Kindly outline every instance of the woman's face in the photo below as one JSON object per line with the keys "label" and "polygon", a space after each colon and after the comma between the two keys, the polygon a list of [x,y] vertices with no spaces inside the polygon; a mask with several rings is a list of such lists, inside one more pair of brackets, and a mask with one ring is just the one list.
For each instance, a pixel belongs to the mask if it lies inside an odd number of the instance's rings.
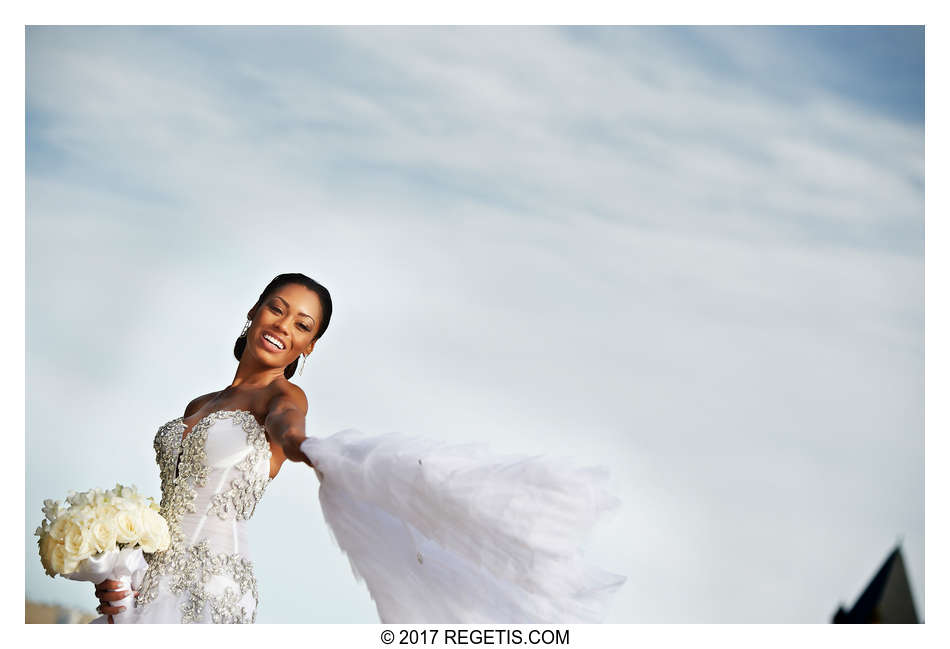
{"label": "woman's face", "polygon": [[267,364],[277,367],[286,367],[302,354],[309,354],[313,348],[313,340],[322,317],[322,311],[319,299],[316,293],[299,284],[290,284],[280,287],[267,296],[256,311],[252,310],[247,316],[253,321],[247,333],[248,349]]}

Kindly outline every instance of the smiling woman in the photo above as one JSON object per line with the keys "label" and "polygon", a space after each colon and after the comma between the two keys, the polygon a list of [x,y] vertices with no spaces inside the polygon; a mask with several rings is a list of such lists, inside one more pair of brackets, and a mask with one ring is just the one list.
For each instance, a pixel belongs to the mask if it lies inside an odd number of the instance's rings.
{"label": "smiling woman", "polygon": [[230,386],[192,399],[182,415],[160,427],[153,441],[161,477],[161,512],[170,528],[170,548],[149,555],[147,570],[133,581],[134,607],[129,612],[113,604],[129,594],[115,581],[97,584],[101,616],[94,623],[255,622],[258,603],[257,583],[247,545],[246,526],[265,490],[287,460],[309,464],[320,481],[319,498],[326,521],[355,572],[366,583],[382,622],[488,622],[503,623],[588,622],[601,620],[612,597],[626,578],[586,566],[581,557],[580,544],[602,513],[618,504],[604,489],[605,472],[538,457],[496,456],[473,446],[453,447],[394,434],[372,437],[348,429],[323,440],[305,436],[307,400],[303,390],[290,382],[300,357],[307,358],[329,324],[333,304],[326,288],[303,274],[283,274],[271,281],[247,314],[248,320],[233,349],[239,364]]}
{"label": "smiling woman", "polygon": [[[243,332],[236,341],[234,347],[234,357],[240,361],[248,340],[248,336],[255,312],[263,305],[265,314],[260,320],[265,325],[260,328],[257,337],[251,332],[251,339],[255,340],[259,337],[263,339],[263,349],[276,353],[288,351],[287,346],[292,334],[305,347],[304,358],[311,353],[315,342],[326,331],[332,311],[332,301],[326,288],[302,274],[285,274],[277,277],[266,287],[255,305],[248,313],[248,321]],[[291,309],[289,298],[307,301],[306,291],[314,293],[318,296],[318,306],[310,308],[313,315],[304,311],[299,311],[291,316],[293,324],[287,327],[291,332],[284,331],[271,324],[269,329],[266,323],[280,322]],[[295,374],[299,354],[284,369],[283,374],[288,380]],[[287,297],[276,290],[282,288]],[[270,344],[266,342],[267,337],[271,338]],[[313,338],[307,344],[306,340],[309,337]]]}
{"label": "smiling woman", "polygon": [[[333,304],[326,288],[303,274],[284,274],[273,278],[247,313],[248,320],[233,349],[239,364],[230,386],[198,397],[189,402],[182,416],[162,425],[153,441],[162,484],[161,513],[169,524],[172,543],[168,550],[148,556],[149,565],[139,584],[134,610],[116,619],[122,622],[254,622],[257,606],[256,578],[246,548],[246,525],[270,481],[275,478],[285,460],[312,463],[299,449],[305,437],[306,396],[300,388],[290,382],[300,357],[308,356],[329,325]],[[111,604],[129,593],[115,590],[120,584],[110,581],[99,583],[96,593],[101,602],[97,622],[109,622],[124,609]]]}

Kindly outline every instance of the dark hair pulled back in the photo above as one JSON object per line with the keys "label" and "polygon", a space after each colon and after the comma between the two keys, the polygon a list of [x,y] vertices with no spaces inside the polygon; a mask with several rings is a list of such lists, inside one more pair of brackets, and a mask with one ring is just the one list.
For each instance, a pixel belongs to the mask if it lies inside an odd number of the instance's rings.
{"label": "dark hair pulled back", "polygon": [[[327,329],[332,312],[332,302],[329,291],[323,286],[308,276],[298,273],[287,273],[276,276],[265,288],[254,305],[254,309],[258,308],[271,293],[288,284],[299,284],[316,293],[320,301],[322,314],[318,328],[313,340],[319,339]],[[237,338],[233,349],[235,358],[240,361],[242,355],[247,343],[246,334]],[[284,375],[288,380],[294,375],[299,361],[299,356],[285,368]]]}

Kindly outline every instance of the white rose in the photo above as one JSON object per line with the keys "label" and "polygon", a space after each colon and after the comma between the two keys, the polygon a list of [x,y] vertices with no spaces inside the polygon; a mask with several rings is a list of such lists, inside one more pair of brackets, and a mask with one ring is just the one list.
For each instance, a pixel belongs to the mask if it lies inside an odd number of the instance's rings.
{"label": "white rose", "polygon": [[139,543],[141,550],[145,553],[154,553],[157,549],[157,541],[151,537],[148,533],[143,533],[143,535],[139,537]]}
{"label": "white rose", "polygon": [[80,562],[77,558],[71,558],[68,554],[65,558],[64,565],[64,574],[72,573],[76,571]]}
{"label": "white rose", "polygon": [[51,548],[49,556],[49,564],[54,573],[62,574],[66,573],[65,569],[66,557],[67,552],[63,544],[57,542]]}
{"label": "white rose", "polygon": [[94,521],[103,521],[115,527],[115,521],[118,510],[113,504],[106,503],[96,508],[93,518]]}
{"label": "white rose", "polygon": [[106,515],[98,518],[91,524],[90,529],[92,543],[98,553],[114,549],[117,541],[117,529],[114,516],[106,513]]}
{"label": "white rose", "polygon": [[55,540],[60,541],[64,540],[66,526],[69,520],[66,516],[61,516],[55,520],[49,529],[49,533]]}
{"label": "white rose", "polygon": [[154,522],[142,512],[142,533],[139,539],[139,543],[143,552],[148,553],[156,552],[158,539],[155,536],[155,527],[152,523]]}
{"label": "white rose", "polygon": [[132,543],[137,542],[142,534],[142,522],[140,513],[138,511],[129,509],[119,509],[114,517],[117,533],[117,542],[122,543]]}
{"label": "white rose", "polygon": [[170,532],[166,526],[157,543],[157,551],[164,551],[168,549],[171,543]]}
{"label": "white rose", "polygon": [[52,551],[58,541],[50,535],[46,534],[39,539],[39,552],[42,564],[47,574],[52,577],[56,574],[51,562]]}
{"label": "white rose", "polygon": [[160,514],[149,508],[145,508],[142,512],[143,528],[143,535],[140,541],[143,552],[150,553],[160,550],[166,550],[170,542],[170,536],[167,523]]}
{"label": "white rose", "polygon": [[67,524],[64,537],[63,544],[69,558],[73,558],[80,559],[91,554],[93,546],[91,534],[88,526],[72,521]]}

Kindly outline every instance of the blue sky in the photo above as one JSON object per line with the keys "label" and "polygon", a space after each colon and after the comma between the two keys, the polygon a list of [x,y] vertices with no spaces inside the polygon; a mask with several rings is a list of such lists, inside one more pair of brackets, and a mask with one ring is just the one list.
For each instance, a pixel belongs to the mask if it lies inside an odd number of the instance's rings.
{"label": "blue sky", "polygon": [[[919,612],[923,610],[923,28],[249,28],[31,28],[27,30],[27,289],[26,596],[94,608],[91,587],[43,576],[32,536],[42,499],[123,480],[158,495],[151,436],[193,397],[228,385],[235,368],[230,348],[262,286],[279,272],[305,272],[331,288],[335,318],[299,382],[309,396],[308,434],[322,436],[350,426],[377,433],[398,430],[453,441],[486,441],[501,451],[569,455],[609,466],[624,508],[593,537],[589,553],[600,566],[629,576],[608,622],[826,622],[840,601],[850,605],[900,535]],[[375,621],[374,608],[322,526],[313,476],[295,465],[282,470],[252,521],[251,539],[262,595],[258,621]],[[75,444],[90,451],[77,462]]]}

